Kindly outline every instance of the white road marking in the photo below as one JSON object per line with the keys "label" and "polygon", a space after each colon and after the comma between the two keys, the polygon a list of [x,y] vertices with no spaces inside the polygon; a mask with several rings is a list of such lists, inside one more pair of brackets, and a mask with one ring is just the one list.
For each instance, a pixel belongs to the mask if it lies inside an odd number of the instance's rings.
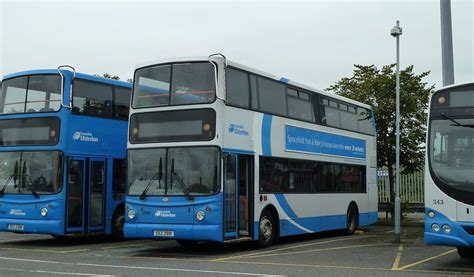
{"label": "white road marking", "polygon": [[27,272],[38,273],[52,274],[63,275],[70,275],[83,276],[87,276],[104,277],[113,277],[116,275],[109,275],[97,274],[83,273],[65,272],[44,271],[41,270],[30,270]]}
{"label": "white road marking", "polygon": [[0,260],[22,261],[26,262],[41,263],[57,264],[66,265],[85,266],[94,267],[117,268],[128,269],[136,269],[155,270],[159,271],[182,272],[207,273],[213,274],[234,275],[257,276],[285,276],[283,275],[276,275],[255,273],[243,272],[220,271],[208,270],[191,269],[169,268],[154,267],[136,266],[125,266],[115,265],[99,264],[81,263],[77,263],[63,262],[43,260],[29,259],[16,258],[4,257],[0,257]]}
{"label": "white road marking", "polygon": [[0,271],[2,270],[9,271],[24,272],[26,272],[26,270],[13,268],[4,268],[0,267]]}

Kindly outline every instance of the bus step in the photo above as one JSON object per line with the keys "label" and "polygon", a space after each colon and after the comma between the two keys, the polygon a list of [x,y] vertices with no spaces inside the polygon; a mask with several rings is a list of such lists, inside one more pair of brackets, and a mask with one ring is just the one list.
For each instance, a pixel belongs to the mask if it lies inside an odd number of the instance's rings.
{"label": "bus step", "polygon": [[226,243],[235,243],[239,242],[250,241],[254,239],[251,237],[242,237],[240,238],[232,239],[228,239],[223,242]]}

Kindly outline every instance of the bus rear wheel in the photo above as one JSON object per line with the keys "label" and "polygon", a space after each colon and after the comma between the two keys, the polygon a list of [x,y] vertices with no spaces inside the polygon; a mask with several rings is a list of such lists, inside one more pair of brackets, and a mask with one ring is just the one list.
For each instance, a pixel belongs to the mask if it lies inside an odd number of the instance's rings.
{"label": "bus rear wheel", "polygon": [[124,240],[124,233],[123,229],[125,221],[125,217],[123,213],[116,213],[112,220],[112,239],[117,240]]}
{"label": "bus rear wheel", "polygon": [[464,259],[474,259],[474,248],[464,247],[457,247],[457,251],[459,256]]}
{"label": "bus rear wheel", "polygon": [[358,217],[359,217],[358,213],[357,208],[354,207],[354,205],[350,205],[347,212],[347,223],[345,233],[348,235],[353,235],[355,232],[358,226]]}
{"label": "bus rear wheel", "polygon": [[260,218],[259,225],[259,238],[257,242],[258,246],[262,247],[266,247],[270,246],[274,243],[277,238],[277,224],[272,213],[269,212],[269,210],[264,210]]}

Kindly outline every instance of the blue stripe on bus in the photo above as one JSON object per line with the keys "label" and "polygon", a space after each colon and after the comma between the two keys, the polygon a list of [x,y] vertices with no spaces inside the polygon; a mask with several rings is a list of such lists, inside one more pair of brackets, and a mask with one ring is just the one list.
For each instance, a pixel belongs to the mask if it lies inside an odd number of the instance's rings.
{"label": "blue stripe on bus", "polygon": [[289,82],[289,79],[287,78],[281,77],[280,80],[280,82],[287,83]]}
{"label": "blue stripe on bus", "polygon": [[272,115],[265,114],[263,115],[262,128],[262,132],[261,136],[262,144],[262,152],[264,156],[270,156],[272,155],[271,146],[271,131],[272,119]]}
{"label": "blue stripe on bus", "polygon": [[256,153],[255,151],[251,150],[240,149],[234,148],[223,148],[224,153],[225,152],[229,152],[238,154],[253,155]]}
{"label": "blue stripe on bus", "polygon": [[[325,231],[342,229],[346,228],[347,220],[347,215],[343,214],[341,215],[321,216],[300,218],[292,219],[292,221],[301,226],[307,229],[311,230],[311,233],[316,232],[320,232]],[[304,234],[309,233],[294,224],[290,220],[282,219],[280,222],[280,236],[284,236]],[[377,218],[377,212],[371,212],[369,213],[361,213],[359,216],[359,226],[363,226],[371,224],[375,222]]]}
{"label": "blue stripe on bus", "polygon": [[283,194],[275,194],[275,196],[280,206],[284,211],[290,218],[294,219],[298,218],[298,217],[294,211],[292,209]]}

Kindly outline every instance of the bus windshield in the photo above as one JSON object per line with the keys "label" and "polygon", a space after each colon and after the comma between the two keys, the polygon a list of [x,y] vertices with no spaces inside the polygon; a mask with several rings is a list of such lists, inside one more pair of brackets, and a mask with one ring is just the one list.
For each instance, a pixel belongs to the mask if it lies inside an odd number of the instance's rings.
{"label": "bus windshield", "polygon": [[34,75],[30,76],[23,76],[4,80],[2,86],[2,92],[0,104],[0,113],[5,114],[16,113],[50,112],[59,110],[61,98],[61,77],[58,75]]}
{"label": "bus windshield", "polygon": [[432,169],[439,179],[447,185],[460,190],[474,192],[474,118],[461,119],[457,118],[446,117],[445,119],[431,120],[430,147],[430,160]]}
{"label": "bus windshield", "polygon": [[146,189],[146,195],[161,196],[183,196],[187,194],[194,195],[206,195],[213,194],[219,191],[218,180],[219,150],[214,147],[185,147],[181,148],[165,148],[151,149],[129,150],[129,183],[128,195],[142,195]]}
{"label": "bus windshield", "polygon": [[216,92],[215,87],[214,66],[209,62],[201,63],[188,63],[159,65],[155,66],[138,69],[135,74],[133,96],[133,107],[146,107],[193,104],[202,103],[210,103],[214,101]]}
{"label": "bus windshield", "polygon": [[62,154],[58,151],[19,151],[15,152],[0,152],[0,194],[6,193],[13,194],[52,194],[61,191],[62,185]]}

